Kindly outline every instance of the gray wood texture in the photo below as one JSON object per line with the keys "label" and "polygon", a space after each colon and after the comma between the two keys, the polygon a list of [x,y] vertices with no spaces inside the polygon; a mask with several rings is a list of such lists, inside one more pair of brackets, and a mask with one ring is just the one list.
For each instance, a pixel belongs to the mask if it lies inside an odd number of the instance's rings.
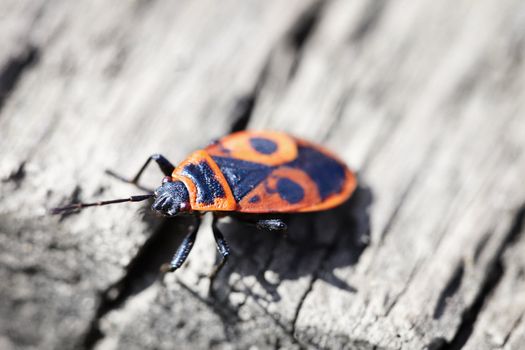
{"label": "gray wood texture", "polygon": [[[525,172],[525,6],[520,0],[440,1],[317,1],[237,0],[121,1],[0,1],[0,349],[241,349],[252,348],[409,349],[519,349],[525,347],[525,188],[523,180]],[[234,254],[213,283],[206,277],[217,258],[208,217],[201,227],[196,244],[186,264],[174,274],[161,275],[159,266],[168,261],[191,223],[184,220],[164,220],[150,214],[147,203],[115,205],[60,217],[49,216],[46,209],[73,201],[116,198],[142,192],[103,174],[108,168],[131,176],[151,153],[162,153],[175,163],[216,137],[242,129],[282,129],[333,148],[359,175],[359,187],[350,201],[336,210],[292,217],[289,240],[226,220],[221,226]],[[142,183],[154,188],[163,176],[152,166]]]}

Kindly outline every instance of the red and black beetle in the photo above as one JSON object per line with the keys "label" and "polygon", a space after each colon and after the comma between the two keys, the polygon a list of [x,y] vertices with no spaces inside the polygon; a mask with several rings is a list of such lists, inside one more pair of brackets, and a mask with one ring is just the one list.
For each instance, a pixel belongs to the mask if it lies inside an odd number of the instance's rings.
{"label": "red and black beetle", "polygon": [[[213,212],[214,216],[212,227],[217,247],[222,259],[215,269],[216,273],[229,257],[229,248],[217,224],[219,218],[228,215],[234,216],[248,222],[256,224],[257,228],[264,230],[286,230],[287,226],[278,214],[317,211],[329,209],[339,205],[350,197],[356,186],[356,178],[345,164],[324,148],[281,132],[271,131],[242,131],[225,136],[203,149],[194,152],[176,167],[160,154],[151,155],[134,178],[130,180],[114,175],[127,182],[137,185],[141,175],[152,159],[156,162],[165,176],[160,187],[150,194],[94,203],[79,203],[51,210],[56,214],[91,206],[104,205],[125,202],[139,202],[154,197],[152,209],[166,217],[192,215],[196,221],[193,230],[186,236],[171,261],[169,270],[174,271],[184,263],[194,243],[202,214],[206,212]],[[261,214],[265,214],[265,218],[261,218]]]}

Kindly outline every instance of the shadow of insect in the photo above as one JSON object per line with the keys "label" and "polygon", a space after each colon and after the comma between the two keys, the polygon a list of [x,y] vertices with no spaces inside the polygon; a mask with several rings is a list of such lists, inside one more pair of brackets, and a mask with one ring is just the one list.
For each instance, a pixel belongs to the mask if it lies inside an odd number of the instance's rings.
{"label": "shadow of insect", "polygon": [[[221,226],[230,245],[232,254],[227,264],[210,286],[210,293],[212,297],[225,300],[231,291],[247,293],[252,297],[274,302],[281,299],[277,288],[284,280],[295,280],[311,274],[315,279],[321,279],[338,288],[350,292],[355,292],[356,288],[336,276],[333,272],[339,268],[355,265],[369,242],[370,224],[369,211],[372,201],[372,192],[368,187],[360,186],[349,200],[340,206],[329,211],[295,214],[284,216],[289,222],[287,234],[279,232],[263,232],[235,221]],[[264,293],[256,294],[251,285],[247,285],[245,281],[247,276],[253,276],[264,289]],[[230,275],[239,276],[238,280],[232,282]]]}

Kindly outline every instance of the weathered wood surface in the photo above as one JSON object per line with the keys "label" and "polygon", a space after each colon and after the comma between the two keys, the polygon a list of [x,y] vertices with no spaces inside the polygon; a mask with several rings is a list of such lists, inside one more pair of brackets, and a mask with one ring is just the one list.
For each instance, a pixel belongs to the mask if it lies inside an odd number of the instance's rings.
{"label": "weathered wood surface", "polygon": [[[8,0],[0,2],[0,280],[0,348],[68,349],[191,348],[257,348],[520,349],[525,342],[524,253],[525,153],[525,6],[519,0],[435,1],[188,1],[77,2]],[[223,225],[234,254],[211,288],[205,275],[214,263],[215,250],[210,227],[205,221],[187,264],[178,273],[160,277],[159,266],[168,260],[187,229],[186,222],[160,220],[147,214],[147,204],[111,206],[60,218],[47,216],[45,208],[74,200],[110,198],[141,192],[105,176],[102,169],[111,168],[131,175],[150,153],[160,152],[176,162],[211,139],[241,127],[281,129],[328,145],[359,172],[360,186],[353,199],[337,210],[294,218],[290,232],[302,245],[232,223]],[[152,169],[143,182],[153,187],[162,177]]]}

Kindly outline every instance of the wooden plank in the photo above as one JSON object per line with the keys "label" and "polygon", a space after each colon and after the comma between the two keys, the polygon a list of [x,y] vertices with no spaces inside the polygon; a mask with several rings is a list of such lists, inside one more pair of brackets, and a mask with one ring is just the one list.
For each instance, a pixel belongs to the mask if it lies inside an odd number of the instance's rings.
{"label": "wooden plank", "polygon": [[30,2],[5,0],[0,5],[0,25],[2,28],[0,35],[0,111],[3,106],[10,93],[14,88],[23,74],[35,64],[39,57],[38,50],[34,44],[34,38],[35,34],[34,25],[38,20],[39,14],[43,6],[43,1],[38,1]]}
{"label": "wooden plank", "polygon": [[[125,296],[136,292],[125,279],[129,269],[139,288],[145,289],[155,281],[161,263],[169,259],[186,228],[174,223],[158,226],[161,221],[139,215],[135,206],[118,206],[58,220],[47,216],[44,208],[72,200],[120,196],[139,191],[114,181],[103,174],[103,169],[111,167],[124,174],[132,174],[152,152],[161,152],[176,162],[193,149],[228,131],[235,119],[232,110],[240,98],[252,93],[274,42],[284,35],[290,25],[310,2],[296,1],[284,5],[277,1],[230,1],[218,3],[211,1],[150,2],[134,1],[108,5],[105,1],[85,2],[47,3],[41,11],[37,28],[34,43],[39,49],[40,60],[13,87],[0,116],[1,188],[1,203],[2,278],[9,282],[1,288],[3,316],[13,322],[1,324],[2,341],[8,345],[47,348],[65,348],[92,347],[99,339],[98,320],[108,308],[116,307]],[[144,181],[151,186],[160,182],[159,173],[152,171]],[[133,263],[137,255],[151,254],[144,265]],[[180,300],[183,305],[196,305],[198,301]],[[24,21],[32,24],[32,11]]]}
{"label": "wooden plank", "polygon": [[294,336],[302,343],[316,347],[350,346],[400,348],[445,347],[457,343],[455,337],[465,321],[463,316],[482,295],[484,282],[507,241],[513,215],[524,199],[519,183],[524,164],[523,153],[522,89],[523,69],[519,56],[523,51],[520,36],[504,35],[521,31],[524,23],[517,14],[523,6],[515,2],[485,1],[474,6],[468,2],[440,3],[422,2],[415,6],[389,2],[351,3],[340,1],[331,5],[306,49],[293,80],[269,82],[256,106],[252,126],[274,125],[310,138],[326,137],[360,173],[364,185],[371,187],[373,196],[371,223],[372,244],[363,254],[357,264],[340,268],[348,253],[348,246],[331,253],[318,277],[336,270],[340,278],[357,289],[357,293],[346,293],[329,282],[314,278],[306,290],[296,290],[299,312],[293,323]]}
{"label": "wooden plank", "polygon": [[465,349],[519,349],[525,343],[525,329],[523,319],[525,312],[525,299],[523,294],[524,286],[523,271],[525,271],[525,265],[523,254],[525,247],[525,242],[523,231],[524,212],[522,210],[516,219],[508,249],[503,254],[498,264],[493,283],[497,286],[485,305],[479,305],[482,309],[475,323],[471,337],[466,342]]}
{"label": "wooden plank", "polygon": [[[333,147],[341,150],[348,161],[360,170],[363,180],[373,191],[372,244],[355,265],[360,248],[343,240],[338,247],[301,254],[284,242],[253,240],[234,250],[244,251],[251,246],[257,246],[255,252],[248,253],[255,261],[243,259],[230,262],[231,273],[225,284],[233,285],[231,290],[221,295],[241,319],[227,318],[227,322],[234,323],[235,341],[241,347],[257,340],[293,346],[295,341],[316,347],[375,346],[412,348],[448,346],[462,327],[462,316],[482,295],[482,288],[495,259],[506,245],[514,211],[523,201],[523,192],[517,189],[523,162],[522,152],[523,122],[515,117],[522,106],[519,97],[510,103],[507,94],[519,94],[522,70],[514,71],[505,52],[513,50],[514,42],[503,43],[499,51],[484,57],[505,17],[514,12],[511,7],[501,13],[501,21],[484,30],[492,34],[479,43],[471,40],[478,35],[477,23],[486,23],[498,4],[488,3],[475,14],[456,43],[443,36],[436,44],[434,27],[427,29],[428,19],[418,20],[431,7],[434,18],[430,23],[440,23],[447,14],[451,4],[438,5],[440,12],[425,3],[411,13],[414,26],[393,30],[404,8],[384,8],[394,13],[382,15],[392,22],[372,35],[379,46],[384,46],[384,35],[391,35],[399,41],[414,40],[406,33],[415,31],[420,37],[404,52],[395,52],[404,42],[395,43],[389,53],[374,47],[356,57],[357,47],[347,47],[345,39],[358,32],[359,24],[338,35],[343,42],[325,49],[327,32],[336,32],[331,26],[359,22],[334,18],[348,14],[361,15],[367,6],[346,12],[347,3],[339,2],[326,9],[325,16],[301,57],[301,66],[294,68],[295,59],[286,41],[274,54],[250,124],[255,127],[278,126],[310,138],[321,138],[328,134]],[[353,210],[356,221],[365,221],[366,199],[366,187],[362,192],[364,204]],[[457,14],[446,33],[456,32],[463,24],[463,16]],[[196,288],[198,281],[184,274],[188,288],[204,294],[203,288]],[[125,335],[136,341],[131,334],[148,329],[141,320]],[[467,92],[472,80],[486,64],[489,70]],[[449,56],[431,55],[420,57],[422,46],[424,50],[447,52]],[[360,87],[365,68],[373,73],[367,85]],[[364,235],[367,225],[360,230],[346,227],[345,234]],[[163,315],[144,312],[137,319],[155,319]],[[325,217],[318,221],[324,229],[336,230]],[[494,97],[495,86],[510,90]],[[299,69],[291,81],[286,78],[293,69]],[[366,67],[370,61],[375,62],[381,69]],[[199,260],[192,276],[203,269]],[[493,115],[501,116],[497,122],[488,123]],[[197,250],[204,255],[212,246],[211,241],[206,249]],[[343,289],[334,275],[348,284]],[[467,13],[474,10],[465,5],[461,10]],[[502,145],[500,141],[503,136],[511,143]],[[471,62],[482,61],[470,71]],[[493,179],[498,179],[498,187],[492,185]],[[363,113],[371,118],[363,122]],[[382,92],[386,84],[392,89]],[[401,104],[408,98],[412,103]],[[367,44],[373,46],[372,36]]]}
{"label": "wooden plank", "polygon": [[[0,312],[13,321],[0,324],[0,347],[77,348],[275,348],[401,348],[406,349],[517,346],[523,338],[522,307],[506,315],[497,314],[504,300],[520,289],[519,258],[523,239],[519,225],[525,194],[521,181],[525,166],[525,145],[523,43],[523,4],[514,0],[422,2],[353,1],[293,2],[233,1],[127,2],[109,6],[103,1],[44,6],[33,39],[41,58],[13,86],[0,114],[0,153],[4,155],[0,172],[0,214],[0,277],[9,282],[0,287]],[[57,220],[46,216],[43,206],[71,200],[63,194],[82,199],[127,195],[133,189],[105,177],[100,170],[111,167],[130,175],[150,153],[161,151],[176,162],[193,149],[245,122],[252,128],[279,128],[329,145],[359,172],[360,186],[352,201],[334,211],[294,217],[290,229],[291,241],[234,223],[222,225],[234,255],[211,287],[206,276],[214,262],[214,245],[209,221],[205,221],[188,262],[180,271],[159,280],[159,266],[168,259],[187,229],[187,222],[163,222],[140,216],[132,205],[103,208]],[[152,170],[144,181],[152,186],[159,181]]]}

